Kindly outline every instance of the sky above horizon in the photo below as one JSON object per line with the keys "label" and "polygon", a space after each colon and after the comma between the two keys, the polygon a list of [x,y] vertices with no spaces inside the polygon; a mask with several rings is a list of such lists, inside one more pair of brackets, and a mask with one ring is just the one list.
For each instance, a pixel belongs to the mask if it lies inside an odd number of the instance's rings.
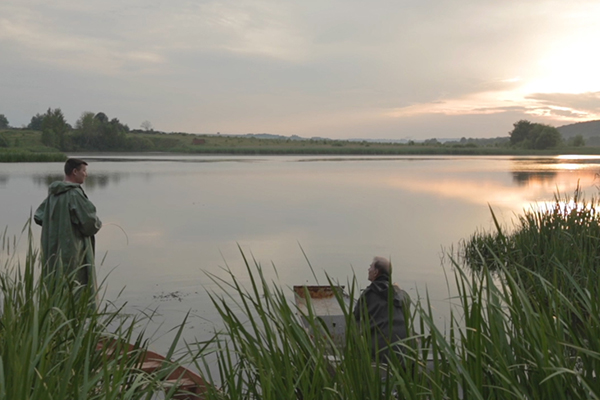
{"label": "sky above horizon", "polygon": [[73,126],[84,111],[103,112],[135,129],[148,120],[156,130],[172,132],[239,134],[256,133],[335,138],[411,139],[507,136],[514,122],[523,119],[555,126],[600,119],[600,1],[574,0],[566,2],[540,0],[488,2],[472,0],[384,0],[364,1],[315,0],[293,1],[257,0],[90,0],[3,0],[0,4],[0,110],[14,127],[26,126],[34,115],[59,107]]}

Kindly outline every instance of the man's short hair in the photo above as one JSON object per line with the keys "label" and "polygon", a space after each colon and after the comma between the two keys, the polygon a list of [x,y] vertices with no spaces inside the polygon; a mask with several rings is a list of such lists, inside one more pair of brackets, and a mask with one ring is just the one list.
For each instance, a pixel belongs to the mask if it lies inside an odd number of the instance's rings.
{"label": "man's short hair", "polygon": [[66,176],[70,176],[75,169],[79,169],[82,165],[89,165],[84,160],[73,158],[69,158],[65,163],[64,167],[64,171]]}
{"label": "man's short hair", "polygon": [[375,257],[373,261],[373,267],[381,273],[382,272],[388,275],[391,275],[391,267],[392,269],[391,263],[389,260],[383,257]]}

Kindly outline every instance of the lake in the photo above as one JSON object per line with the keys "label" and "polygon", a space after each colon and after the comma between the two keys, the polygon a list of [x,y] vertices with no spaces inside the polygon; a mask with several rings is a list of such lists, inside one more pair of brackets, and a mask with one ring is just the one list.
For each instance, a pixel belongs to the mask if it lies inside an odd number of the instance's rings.
{"label": "lake", "polygon": [[[248,275],[240,251],[263,266],[266,276],[284,285],[326,283],[326,275],[345,285],[355,274],[362,289],[367,285],[367,269],[374,255],[390,257],[395,267],[393,277],[413,298],[428,292],[439,312],[438,323],[444,325],[448,298],[455,293],[451,284],[448,290],[446,274],[452,279],[449,263],[441,261],[450,249],[477,230],[493,228],[490,206],[505,225],[533,203],[553,200],[554,193],[572,194],[578,181],[589,197],[597,193],[600,156],[517,157],[460,156],[380,157],[219,156],[72,154],[87,160],[89,177],[84,187],[104,224],[97,237],[97,268],[99,279],[105,279],[105,300],[125,307],[125,311],[132,314],[156,309],[158,313],[150,325],[158,351],[164,351],[173,333],[168,333],[190,310],[190,319],[183,336],[189,341],[208,338],[218,321],[206,291],[220,291],[207,274],[227,279],[226,267],[244,283]],[[19,235],[30,214],[45,199],[48,183],[62,178],[62,163],[0,164],[0,224],[11,235]],[[39,243],[40,227],[34,226],[34,233]],[[315,277],[303,253],[311,263]]]}

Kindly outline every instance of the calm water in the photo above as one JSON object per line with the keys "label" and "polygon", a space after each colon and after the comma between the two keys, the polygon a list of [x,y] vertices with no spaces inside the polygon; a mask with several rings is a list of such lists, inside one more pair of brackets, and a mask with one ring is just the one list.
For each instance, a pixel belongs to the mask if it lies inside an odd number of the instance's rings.
{"label": "calm water", "polygon": [[[89,161],[89,177],[84,186],[105,225],[97,236],[97,257],[99,278],[106,278],[106,299],[126,306],[126,312],[154,309],[159,310],[153,326],[157,331],[155,346],[160,350],[168,343],[171,334],[161,335],[180,322],[191,309],[191,322],[184,333],[187,340],[206,339],[212,331],[216,318],[206,292],[218,290],[206,273],[226,278],[223,268],[227,266],[242,281],[247,281],[247,273],[238,247],[265,267],[268,276],[284,285],[316,283],[301,249],[311,262],[319,282],[325,283],[325,273],[341,283],[349,281],[355,271],[361,287],[367,286],[367,267],[374,255],[390,256],[395,266],[394,279],[414,297],[428,289],[439,308],[439,321],[443,324],[449,294],[441,258],[448,249],[480,228],[491,229],[492,221],[488,204],[506,224],[531,203],[551,200],[555,192],[572,193],[578,181],[589,195],[598,193],[596,176],[600,171],[599,157],[289,157],[162,156],[80,155]],[[13,235],[19,234],[30,213],[45,197],[48,183],[62,178],[62,163],[32,164],[0,164],[0,226]],[[41,230],[36,226],[34,230],[37,240]]]}

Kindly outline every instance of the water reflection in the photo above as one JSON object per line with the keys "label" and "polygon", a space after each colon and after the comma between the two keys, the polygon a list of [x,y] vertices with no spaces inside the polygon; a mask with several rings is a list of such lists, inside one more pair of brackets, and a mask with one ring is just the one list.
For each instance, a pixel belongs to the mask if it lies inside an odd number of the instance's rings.
{"label": "water reflection", "polygon": [[[85,184],[100,216],[105,225],[98,235],[98,266],[98,277],[108,279],[107,299],[114,300],[125,286],[124,301],[140,309],[154,305],[163,293],[190,293],[179,301],[161,305],[166,327],[174,327],[190,308],[210,320],[209,304],[199,288],[211,285],[203,271],[220,274],[220,266],[228,265],[241,281],[248,271],[239,254],[240,248],[264,265],[277,265],[278,279],[286,285],[313,284],[313,275],[303,255],[305,251],[321,283],[325,274],[344,284],[356,269],[361,286],[367,284],[364,267],[377,254],[389,256],[400,266],[396,279],[416,296],[427,287],[441,302],[454,293],[447,293],[446,275],[440,265],[440,247],[451,245],[470,235],[478,228],[492,225],[489,206],[504,223],[533,203],[551,200],[557,189],[566,194],[572,193],[579,180],[583,190],[593,185],[600,166],[600,158],[586,159],[546,157],[333,157],[251,157],[167,156],[150,161],[149,157],[113,160],[100,160],[80,155],[90,161],[90,174]],[[63,179],[60,163],[25,164],[3,168],[0,181],[7,188],[0,190],[0,223],[18,229],[45,197],[48,184]],[[40,228],[34,226],[37,240]]]}
{"label": "water reflection", "polygon": [[546,184],[550,183],[556,179],[556,172],[550,171],[512,171],[513,181],[520,186],[526,186],[533,182],[542,184]]}
{"label": "water reflection", "polygon": [[513,180],[518,186],[546,186],[550,185],[555,186],[559,189],[566,186],[570,183],[581,181],[590,184],[596,181],[600,173],[600,157],[594,156],[565,156],[554,157],[538,159],[532,158],[518,159],[514,159],[511,165]]}
{"label": "water reflection", "polygon": [[[117,184],[129,174],[127,173],[116,172],[112,173],[96,173],[88,175],[85,182],[85,187],[92,190],[96,188],[104,188],[111,184]],[[38,186],[48,187],[53,181],[59,181],[64,179],[64,175],[60,174],[45,174],[43,175],[33,175],[32,178],[34,183]]]}

